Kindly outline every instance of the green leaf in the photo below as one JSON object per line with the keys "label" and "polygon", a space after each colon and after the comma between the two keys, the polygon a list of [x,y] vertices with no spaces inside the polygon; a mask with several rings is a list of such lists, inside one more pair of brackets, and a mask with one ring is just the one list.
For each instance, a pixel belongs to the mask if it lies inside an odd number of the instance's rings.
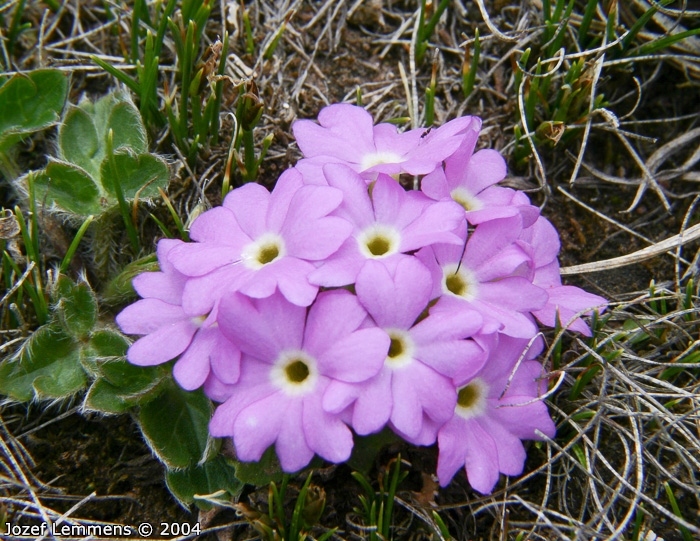
{"label": "green leaf", "polygon": [[387,428],[377,433],[360,437],[356,436],[354,445],[351,456],[347,462],[350,467],[355,470],[367,475],[373,466],[376,458],[379,453],[385,446],[401,441],[389,428]]}
{"label": "green leaf", "polygon": [[26,74],[16,74],[0,86],[0,149],[7,147],[12,139],[11,134],[29,133],[43,129],[54,124],[58,121],[66,99],[68,87],[68,75],[58,70],[46,69],[33,71]]}
{"label": "green leaf", "polygon": [[129,343],[123,335],[114,331],[103,330],[92,333],[89,345],[94,351],[96,356],[100,358],[119,357],[124,357],[128,348]]}
{"label": "green leaf", "polygon": [[96,129],[90,114],[82,107],[71,106],[64,119],[59,131],[59,155],[66,161],[76,165],[85,170],[95,179],[99,174],[99,167],[104,155],[104,151],[100,143]]}
{"label": "green leaf", "polygon": [[168,488],[181,504],[187,506],[195,501],[195,496],[215,495],[225,497],[226,495],[237,496],[242,490],[244,484],[236,478],[234,467],[228,464],[224,457],[219,456],[201,465],[196,465],[180,470],[166,472],[166,481]]}
{"label": "green leaf", "polygon": [[43,202],[48,206],[54,205],[66,211],[83,216],[98,214],[102,211],[100,192],[92,178],[86,171],[70,164],[62,162],[51,162],[44,171],[28,173],[33,176],[37,200]]}
{"label": "green leaf", "polygon": [[86,376],[79,361],[79,347],[73,338],[57,325],[46,325],[41,327],[30,337],[26,340],[17,356],[6,359],[0,363],[0,392],[18,401],[29,401],[36,395],[40,398],[62,398],[71,395],[84,387],[86,383]]}
{"label": "green leaf", "polygon": [[167,374],[159,367],[139,367],[132,365],[125,360],[121,359],[113,361],[106,361],[98,364],[97,370],[105,376],[97,378],[88,391],[83,404],[83,409],[89,411],[98,411],[103,413],[114,414],[122,413],[138,405],[144,405],[158,396],[162,389],[162,383]]}
{"label": "green leaf", "polygon": [[51,367],[50,373],[37,377],[34,382],[34,388],[38,398],[66,398],[85,388],[87,384],[87,378],[80,362],[79,348],[77,346],[69,354],[53,363]]}
{"label": "green leaf", "polygon": [[101,303],[111,306],[123,304],[137,297],[137,295],[132,285],[133,278],[138,275],[144,272],[153,272],[159,270],[156,254],[151,254],[135,261],[127,265],[105,288],[101,293]]}
{"label": "green leaf", "polygon": [[119,396],[117,388],[112,385],[103,379],[98,379],[93,382],[86,395],[82,407],[83,411],[93,411],[108,414],[120,414],[126,412],[136,404]]}
{"label": "green leaf", "polygon": [[79,340],[85,338],[92,330],[97,320],[97,301],[94,293],[86,281],[76,284],[65,276],[59,276],[58,287],[60,297],[58,306],[60,320],[66,330]]}
{"label": "green leaf", "polygon": [[124,399],[133,399],[139,403],[146,403],[145,398],[155,398],[154,392],[160,392],[162,389],[156,389],[165,379],[169,373],[169,369],[162,366],[154,366],[142,367],[131,364],[125,358],[102,361],[97,364],[97,370],[101,379],[113,386],[116,394]]}
{"label": "green leaf", "polygon": [[115,151],[121,148],[128,148],[139,154],[147,152],[148,148],[147,134],[142,121],[141,116],[137,108],[131,102],[123,101],[114,106],[110,114],[106,127],[105,133],[112,129],[114,134],[113,139],[113,147]]}
{"label": "green leaf", "polygon": [[149,154],[141,154],[137,156],[123,149],[114,153],[114,172],[107,158],[103,161],[101,168],[101,182],[104,189],[116,200],[115,181],[120,184],[125,198],[133,200],[138,192],[140,198],[153,197],[159,195],[158,188],[165,189],[169,181],[169,172],[166,163],[156,156]]}
{"label": "green leaf", "polygon": [[261,458],[258,462],[241,462],[234,459],[236,473],[236,477],[244,483],[259,486],[264,486],[271,482],[280,483],[284,474],[275,452],[274,446],[270,446],[263,454]]}
{"label": "green leaf", "polygon": [[173,383],[165,392],[143,406],[139,413],[140,428],[150,447],[168,468],[183,468],[197,463],[205,456],[208,440],[208,426],[212,413],[212,407],[210,402],[201,391],[188,392],[179,388]]}

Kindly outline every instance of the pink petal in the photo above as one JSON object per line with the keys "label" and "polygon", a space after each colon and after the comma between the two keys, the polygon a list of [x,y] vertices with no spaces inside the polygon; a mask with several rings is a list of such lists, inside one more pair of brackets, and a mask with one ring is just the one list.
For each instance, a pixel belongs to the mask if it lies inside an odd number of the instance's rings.
{"label": "pink petal", "polygon": [[219,385],[211,386],[211,376],[205,385],[216,391],[220,395],[229,394],[224,403],[217,408],[210,423],[209,428],[211,435],[215,437],[221,437],[232,436],[234,422],[241,411],[250,405],[265,398],[278,393],[278,389],[269,382],[270,365],[244,355],[241,362],[241,369],[239,382],[234,385]]}
{"label": "pink petal", "polygon": [[464,425],[474,421],[467,421],[455,415],[451,420],[446,423],[438,432],[438,441],[439,451],[437,469],[437,473],[441,487],[446,487],[450,482],[459,469],[465,465],[464,442],[463,433],[470,428]]}
{"label": "pink petal", "polygon": [[322,260],[334,253],[349,236],[354,228],[348,221],[341,218],[325,216],[341,204],[343,195],[341,191],[331,187],[305,186],[298,191],[291,203],[287,217],[281,229],[289,254],[302,259],[313,260]]}
{"label": "pink petal", "polygon": [[522,221],[519,214],[510,218],[496,220],[478,225],[468,241],[463,260],[470,263],[475,266],[496,256],[503,250],[514,242],[518,237],[522,229]]}
{"label": "pink petal", "polygon": [[250,236],[245,234],[241,228],[235,216],[231,210],[225,207],[215,207],[198,216],[191,226],[189,234],[193,241],[210,243],[237,248],[242,247],[245,243],[250,242]]}
{"label": "pink petal", "polygon": [[335,463],[344,462],[349,458],[353,447],[353,439],[351,431],[337,416],[325,412],[322,407],[320,394],[309,395],[304,401],[303,408],[303,430],[308,447],[325,459]]}
{"label": "pink petal", "polygon": [[348,285],[354,283],[359,272],[367,259],[360,252],[355,238],[351,237],[343,243],[343,244],[337,252],[329,257],[320,267],[309,274],[308,279],[311,284],[327,287],[338,287]]}
{"label": "pink petal", "polygon": [[490,418],[486,417],[476,419],[483,429],[490,434],[497,447],[499,470],[503,474],[514,476],[522,474],[526,458],[527,458],[525,449],[520,439],[514,435],[497,422],[493,422]]}
{"label": "pink petal", "polygon": [[266,219],[270,197],[270,192],[261,185],[253,183],[249,183],[230,192],[225,198],[223,204],[224,208],[228,209],[233,213],[240,228],[250,239],[255,239],[267,231],[266,223]]}
{"label": "pink petal", "polygon": [[339,164],[328,164],[322,168],[329,185],[338,189],[343,193],[343,202],[335,213],[339,216],[346,219],[359,229],[366,227],[374,221],[374,212],[365,181],[354,171],[345,165]]}
{"label": "pink petal", "polygon": [[218,320],[222,333],[230,340],[240,347],[241,351],[265,362],[273,362],[281,351],[288,349],[301,349],[306,312],[305,308],[290,303],[281,294],[277,293],[265,299],[251,299],[237,293],[223,298],[220,305]]}
{"label": "pink petal", "polygon": [[144,272],[134,278],[132,284],[137,293],[144,298],[151,298],[158,299],[170,304],[177,305],[181,305],[182,294],[187,277],[173,269],[169,273],[161,272]]}
{"label": "pink petal", "polygon": [[494,149],[482,149],[474,154],[470,159],[466,169],[463,174],[463,179],[460,184],[464,186],[476,194],[504,179],[506,175],[506,164],[502,155]]}
{"label": "pink petal", "polygon": [[548,296],[545,290],[533,284],[525,278],[517,277],[512,277],[508,278],[504,278],[498,281],[480,284],[478,296],[479,300],[507,309],[515,311],[524,312],[541,309],[547,302]]}
{"label": "pink petal", "polygon": [[[541,432],[551,439],[556,435],[556,428],[550,416],[546,406],[543,402],[538,401],[522,406],[490,408],[488,415],[490,422],[498,423],[519,439],[539,440],[543,439],[535,433],[537,431]],[[517,397],[511,396],[510,400],[516,403],[530,402],[534,397]]]}
{"label": "pink petal", "polygon": [[283,470],[290,473],[295,472],[305,467],[313,457],[314,452],[307,444],[303,428],[303,400],[297,399],[292,399],[284,403],[273,406],[283,412],[284,418],[276,445],[276,452]]}
{"label": "pink petal", "polygon": [[431,173],[425,176],[421,181],[421,191],[430,198],[437,201],[450,198],[450,188],[448,185],[444,170],[441,168],[437,168]]}
{"label": "pink petal", "polygon": [[158,299],[142,299],[128,306],[117,315],[116,321],[123,333],[128,334],[149,334],[154,332],[164,326],[172,325],[184,320],[189,321],[181,306],[167,303]]}
{"label": "pink petal", "polygon": [[192,338],[198,328],[188,320],[185,320],[168,325],[162,326],[158,330],[143,337],[130,346],[127,352],[127,360],[133,364],[141,366],[149,366],[161,364],[175,358],[189,346]]}
{"label": "pink petal", "polygon": [[233,264],[222,267],[202,276],[190,278],[184,287],[182,302],[185,313],[192,316],[208,314],[219,300],[224,296],[237,291],[253,272],[242,264]]}
{"label": "pink petal", "polygon": [[290,422],[289,413],[294,401],[285,397],[282,392],[278,392],[261,399],[244,408],[235,419],[233,426],[233,435],[237,458],[242,461],[258,461],[267,448],[276,441],[284,425]]}
{"label": "pink petal", "polygon": [[489,433],[484,430],[475,419],[472,423],[467,423],[467,429],[462,433],[465,456],[465,466],[468,480],[472,488],[482,494],[490,494],[498,481],[499,477],[498,447]]}
{"label": "pink petal", "polygon": [[172,250],[170,254],[170,261],[177,270],[189,277],[197,277],[205,275],[225,265],[236,264],[240,263],[241,259],[241,255],[240,251],[230,246],[207,242],[203,243],[186,243]]}
{"label": "pink petal", "polygon": [[419,362],[415,361],[409,365],[399,370],[394,371],[392,379],[392,396],[393,404],[391,416],[391,422],[396,428],[410,437],[416,437],[421,430],[423,413],[420,401],[417,395],[417,391],[414,386],[414,378],[411,377],[410,373],[416,365],[420,366]]}
{"label": "pink petal", "polygon": [[388,423],[391,413],[393,404],[391,392],[392,371],[388,369],[382,369],[379,374],[367,382],[357,385],[361,392],[353,407],[352,424],[354,430],[360,435],[366,435],[380,431]]}
{"label": "pink petal", "polygon": [[291,257],[285,257],[276,270],[277,274],[277,284],[280,291],[286,299],[298,306],[310,306],[316,297],[318,290],[318,286],[313,285],[309,282],[308,277],[315,269],[313,265],[305,261]]}
{"label": "pink petal", "polygon": [[408,329],[427,306],[432,288],[432,279],[429,271],[418,259],[411,257],[403,257],[395,260],[393,272],[390,272],[386,265],[379,261],[369,260],[365,263],[356,280],[355,286],[359,300],[371,314],[378,326],[383,328],[392,327]]}
{"label": "pink petal", "polygon": [[210,353],[210,363],[211,369],[215,376],[223,383],[228,385],[235,384],[240,379],[240,371],[241,353],[239,349],[222,334],[220,329],[215,334],[215,342],[212,346]]}
{"label": "pink petal", "polygon": [[320,126],[310,120],[298,120],[293,124],[292,129],[298,145],[306,158],[321,155],[334,157],[347,162],[359,163],[363,155],[375,152],[373,140],[373,120],[371,115],[360,107],[347,104],[335,104],[324,108],[319,112],[318,119]]}
{"label": "pink petal", "polygon": [[464,209],[454,201],[431,202],[418,218],[402,231],[401,251],[404,252],[418,249],[436,243],[448,243],[462,246],[464,240],[456,232],[465,221]]}
{"label": "pink petal", "polygon": [[367,317],[367,313],[358,301],[357,297],[344,290],[334,290],[321,293],[309,311],[307,318],[304,342],[304,349],[315,356],[319,356],[329,349],[337,347],[337,341],[357,330]]}
{"label": "pink petal", "polygon": [[321,373],[335,379],[348,382],[359,382],[367,380],[378,373],[382,366],[390,345],[390,338],[385,332],[377,328],[369,328],[356,331],[338,341],[335,346],[324,351],[318,358]]}
{"label": "pink petal", "polygon": [[173,368],[173,375],[175,379],[182,388],[190,391],[199,388],[208,377],[210,370],[210,353],[215,341],[215,334],[218,334],[218,330],[207,328],[208,329],[200,328],[193,337],[189,346],[180,357]]}
{"label": "pink petal", "polygon": [[300,188],[304,185],[304,180],[299,170],[294,168],[289,168],[282,173],[276,183],[274,188],[271,193],[266,219],[266,225],[268,230],[274,232],[279,232],[286,217],[292,199]]}
{"label": "pink petal", "polygon": [[374,209],[376,222],[382,224],[391,224],[395,223],[397,216],[403,211],[402,207],[407,198],[405,189],[392,178],[385,175],[380,175],[374,185],[371,197]]}

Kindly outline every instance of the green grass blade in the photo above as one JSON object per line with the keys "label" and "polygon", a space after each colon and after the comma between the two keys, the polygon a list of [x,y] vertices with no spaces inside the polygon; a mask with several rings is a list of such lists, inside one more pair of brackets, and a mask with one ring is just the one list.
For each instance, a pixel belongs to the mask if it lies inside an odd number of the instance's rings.
{"label": "green grass blade", "polygon": [[60,273],[65,274],[82,239],[87,229],[94,219],[94,216],[90,215],[83,223],[77,232],[70,245],[60,265],[59,269]]}
{"label": "green grass blade", "polygon": [[91,60],[128,87],[131,91],[140,96],[141,92],[139,83],[121,71],[117,69],[93,55],[90,55]]}
{"label": "green grass blade", "polygon": [[634,50],[633,54],[630,56],[640,56],[653,54],[670,46],[686,38],[700,34],[700,28],[697,28],[689,30],[683,32],[655,40],[651,42],[641,46]]}
{"label": "green grass blade", "polygon": [[479,30],[475,29],[474,51],[470,63],[468,59],[469,53],[468,47],[465,51],[465,61],[464,61],[462,78],[463,94],[465,99],[472,93],[474,86],[480,54],[481,47],[480,44]]}
{"label": "green grass blade", "polygon": [[[653,4],[632,26],[626,36],[622,39],[620,44],[622,52],[626,51],[640,31],[644,28],[651,18],[655,15],[658,10]],[[674,0],[659,0],[658,3],[663,6],[670,4]]]}
{"label": "green grass blade", "polygon": [[135,226],[131,219],[129,207],[124,196],[122,188],[120,184],[117,180],[117,172],[113,149],[113,131],[110,129],[108,133],[107,142],[107,154],[109,162],[109,166],[112,171],[112,175],[114,180],[113,185],[115,193],[117,197],[118,203],[130,241],[135,252],[138,252],[140,244],[138,238]]}
{"label": "green grass blade", "polygon": [[[679,519],[685,520],[681,512],[672,489],[670,486],[669,482],[665,482],[664,487],[674,513]],[[693,537],[689,530],[683,525],[678,525],[678,526],[682,533],[684,541],[693,541]]]}
{"label": "green grass blade", "polygon": [[578,42],[582,49],[586,49],[586,46],[589,41],[589,29],[598,4],[598,0],[588,0],[578,31]]}

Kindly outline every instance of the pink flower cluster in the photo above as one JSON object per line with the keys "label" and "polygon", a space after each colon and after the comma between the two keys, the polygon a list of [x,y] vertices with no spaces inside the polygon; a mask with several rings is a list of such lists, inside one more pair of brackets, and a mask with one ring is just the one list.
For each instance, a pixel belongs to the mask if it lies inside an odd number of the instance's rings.
{"label": "pink flower cluster", "polygon": [[[534,359],[541,349],[536,320],[552,327],[557,317],[572,330],[591,334],[578,314],[605,306],[605,299],[561,283],[557,257],[560,245],[555,229],[523,193],[496,185],[506,174],[504,159],[494,150],[474,151],[482,122],[476,117],[458,118],[437,129],[400,132],[390,124],[376,124],[363,108],[342,104],[323,108],[317,122],[300,120],[292,128],[305,158],[281,175],[273,191],[252,183],[232,191],[221,206],[203,213],[191,226],[192,243],[163,239],[157,246],[161,271],[139,275],[132,283],[142,299],[123,310],[116,319],[124,333],[144,335],[130,347],[127,357],[134,365],[155,365],[177,358],[173,370],[176,381],[188,391],[202,386],[209,397],[220,403],[209,425],[212,436],[233,438],[239,460],[256,461],[273,443],[284,471],[294,472],[307,465],[315,453],[336,464],[350,458],[354,434],[369,435],[388,426],[408,442],[421,445],[439,444],[438,477],[444,487],[463,466],[474,490],[489,494],[501,473],[514,476],[522,472],[526,453],[521,440],[555,436],[555,427],[540,397],[548,386],[542,365]],[[402,174],[422,176],[421,191],[406,191],[396,180]]]}

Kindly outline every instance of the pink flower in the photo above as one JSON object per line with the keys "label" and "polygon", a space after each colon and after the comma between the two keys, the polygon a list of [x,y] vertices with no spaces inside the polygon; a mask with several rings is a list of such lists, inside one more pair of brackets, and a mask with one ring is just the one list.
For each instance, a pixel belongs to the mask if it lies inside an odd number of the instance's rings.
{"label": "pink flower", "polygon": [[[554,437],[556,429],[543,402],[537,399],[546,391],[546,383],[541,381],[542,365],[536,361],[524,360],[518,363],[528,341],[501,335],[492,335],[482,338],[490,351],[489,357],[480,372],[469,378],[456,382],[458,386],[458,398],[454,416],[438,432],[439,455],[437,472],[441,486],[446,486],[461,467],[465,467],[469,482],[473,489],[483,494],[490,493],[498,481],[499,474],[518,475],[522,473],[526,456],[521,440],[528,439],[541,440],[540,432],[550,438]],[[531,359],[535,352],[529,352],[524,359]]]}
{"label": "pink flower", "polygon": [[464,221],[463,210],[453,202],[433,202],[418,192],[407,192],[391,178],[381,173],[370,189],[371,196],[363,180],[347,166],[331,164],[323,168],[330,185],[343,192],[343,202],[334,213],[353,224],[352,234],[337,252],[329,257],[320,268],[310,274],[309,281],[320,286],[330,287],[347,285],[353,283],[364,263],[369,260],[387,260],[436,242],[461,244],[463,239],[456,233]]}
{"label": "pink flower", "polygon": [[243,353],[240,381],[227,389],[230,396],[216,411],[210,425],[210,433],[216,437],[233,436],[238,458],[244,461],[256,461],[273,442],[283,470],[289,472],[296,471],[307,465],[315,452],[332,463],[348,460],[353,444],[351,432],[338,416],[323,409],[322,401],[328,387],[333,381],[360,382],[375,376],[381,368],[391,340],[383,330],[367,325],[367,313],[351,293],[341,290],[321,293],[309,310],[290,303],[279,292],[263,299],[250,299],[240,294],[223,297],[219,311],[219,323],[225,336],[239,345]]}
{"label": "pink flower", "polygon": [[425,445],[433,444],[437,428],[452,416],[456,400],[456,394],[451,378],[457,374],[476,374],[485,360],[484,350],[472,341],[465,339],[481,329],[481,316],[476,312],[465,307],[446,311],[434,306],[423,320],[418,318],[427,309],[432,287],[430,273],[415,257],[405,257],[384,263],[377,261],[366,261],[359,275],[355,286],[360,303],[365,307],[378,326],[388,334],[391,340],[381,371],[371,379],[358,383],[335,381],[331,383],[324,397],[324,409],[338,414],[352,405],[351,421],[356,433],[363,435],[379,431],[390,421],[393,428],[408,441]]}
{"label": "pink flower", "polygon": [[510,217],[520,214],[526,227],[532,224],[539,215],[539,209],[531,204],[525,194],[508,188],[493,186],[506,176],[506,164],[500,153],[491,149],[483,149],[473,153],[481,126],[481,119],[472,117],[462,144],[457,150],[446,159],[444,169],[440,166],[421,180],[421,191],[433,200],[453,199],[465,209],[468,221],[472,224],[478,224],[490,220]]}
{"label": "pink flower", "polygon": [[142,366],[149,366],[163,363],[180,356],[173,369],[175,379],[184,389],[193,390],[201,386],[212,371],[221,382],[235,383],[239,376],[240,351],[222,335],[216,323],[217,308],[215,303],[211,311],[193,312],[186,311],[182,305],[182,294],[187,278],[176,270],[168,261],[168,255],[180,242],[175,240],[164,239],[159,241],[157,250],[161,271],[143,273],[133,279],[133,286],[143,298],[127,307],[117,316],[116,321],[122,331],[127,334],[140,334],[145,335],[130,346],[126,356],[130,363]]}
{"label": "pink flower", "polygon": [[361,107],[348,104],[336,104],[323,108],[318,115],[318,124],[310,120],[297,120],[292,127],[298,145],[306,159],[302,166],[313,184],[322,182],[321,169],[326,163],[339,163],[347,165],[369,181],[376,179],[377,173],[396,175],[403,173],[415,175],[431,173],[445,158],[456,152],[473,117],[462,117],[449,122],[442,127],[430,130],[417,129],[399,133],[395,125],[385,123],[374,125],[372,116]]}
{"label": "pink flower", "polygon": [[602,312],[607,305],[607,300],[602,297],[589,293],[577,287],[562,285],[559,264],[557,257],[560,247],[559,236],[553,225],[545,217],[540,217],[532,226],[524,230],[520,236],[522,245],[526,247],[531,253],[535,268],[533,283],[546,291],[548,295],[548,301],[541,309],[533,311],[533,315],[543,324],[551,327],[555,327],[557,315],[561,324],[570,330],[577,331],[586,336],[591,336],[591,331],[588,326],[577,314],[584,313],[589,316],[594,308]]}
{"label": "pink flower", "polygon": [[325,186],[304,186],[298,172],[289,169],[282,176],[271,194],[259,184],[248,184],[231,192],[225,199],[223,206],[206,211],[193,223],[190,234],[195,243],[183,243],[172,250],[168,257],[177,270],[190,277],[183,291],[183,305],[187,310],[203,312],[210,310],[215,300],[225,294],[239,291],[254,298],[266,298],[278,290],[291,302],[300,306],[309,306],[316,296],[319,286],[309,283],[307,276],[316,268],[316,264],[333,254],[350,234],[352,227],[346,220],[328,215],[341,204],[342,194],[338,189]]}
{"label": "pink flower", "polygon": [[492,221],[479,224],[468,240],[465,247],[450,245],[435,245],[419,251],[416,256],[430,269],[433,279],[433,298],[442,297],[446,303],[463,303],[481,313],[484,319],[482,333],[489,334],[497,331],[512,336],[529,339],[537,333],[537,328],[529,313],[542,308],[547,301],[547,293],[541,288],[532,284],[529,278],[532,262],[527,252],[515,242],[521,230],[520,216]]}

